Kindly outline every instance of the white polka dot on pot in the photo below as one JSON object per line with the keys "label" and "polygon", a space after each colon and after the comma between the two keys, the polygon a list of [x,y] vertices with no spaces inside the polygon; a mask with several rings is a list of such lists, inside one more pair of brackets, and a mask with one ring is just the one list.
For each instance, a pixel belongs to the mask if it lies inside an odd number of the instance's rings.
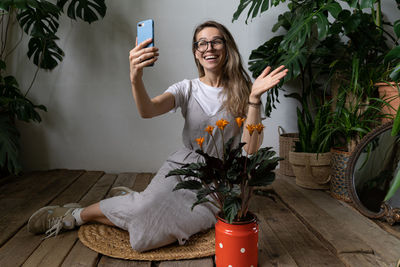
{"label": "white polka dot on pot", "polygon": [[219,243],[219,247],[222,248],[223,248],[223,244],[221,243]]}
{"label": "white polka dot on pot", "polygon": [[241,253],[245,253],[245,248],[241,248],[240,251]]}

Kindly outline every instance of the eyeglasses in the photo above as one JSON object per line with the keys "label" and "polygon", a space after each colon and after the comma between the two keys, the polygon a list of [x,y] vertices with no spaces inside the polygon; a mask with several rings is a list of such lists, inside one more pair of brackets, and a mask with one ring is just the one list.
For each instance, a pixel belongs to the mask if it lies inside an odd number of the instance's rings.
{"label": "eyeglasses", "polygon": [[206,51],[208,49],[209,45],[210,44],[212,48],[213,48],[217,50],[224,48],[225,40],[221,38],[217,38],[215,39],[210,41],[202,40],[195,42],[194,45],[197,50],[202,53]]}

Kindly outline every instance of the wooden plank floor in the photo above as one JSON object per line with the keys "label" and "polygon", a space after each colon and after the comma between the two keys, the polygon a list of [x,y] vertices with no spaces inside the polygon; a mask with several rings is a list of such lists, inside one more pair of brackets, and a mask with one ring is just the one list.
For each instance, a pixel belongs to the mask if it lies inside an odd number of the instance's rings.
{"label": "wooden plank floor", "polygon": [[[336,200],[323,191],[302,189],[296,186],[292,177],[279,176],[272,186],[255,197],[251,204],[251,210],[258,215],[260,227],[259,256],[259,266],[395,266],[400,258],[400,227],[370,220],[361,215],[348,204]],[[101,255],[87,248],[78,240],[77,231],[65,232],[54,238],[44,240],[43,236],[28,234],[26,224],[32,213],[42,206],[79,202],[83,207],[107,197],[110,188],[122,185],[130,187],[137,191],[143,191],[154,175],[147,173],[133,173],[109,174],[99,171],[69,170],[52,170],[50,171],[34,172],[15,178],[3,180],[0,184],[0,266],[110,266],[183,267],[214,267],[213,257],[191,260],[156,262],[120,260]],[[264,196],[263,192],[271,194],[274,199]]]}

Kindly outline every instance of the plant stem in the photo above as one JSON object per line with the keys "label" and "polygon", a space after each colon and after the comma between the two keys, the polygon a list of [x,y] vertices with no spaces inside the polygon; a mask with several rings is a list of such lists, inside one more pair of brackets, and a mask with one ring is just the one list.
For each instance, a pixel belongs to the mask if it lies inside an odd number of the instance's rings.
{"label": "plant stem", "polygon": [[[218,207],[221,211],[223,207],[221,200],[216,196],[216,193],[210,193],[210,195],[219,206],[219,208],[217,205],[217,209]],[[209,190],[211,191],[211,190],[208,184],[207,184],[203,181],[202,180],[203,185]]]}
{"label": "plant stem", "polygon": [[46,48],[46,44],[44,44],[41,55],[40,56],[37,68],[35,72],[34,76],[28,89],[24,96],[25,97],[27,96],[29,92],[33,85],[34,81],[35,81],[38,74],[39,70],[41,66],[42,61],[44,56],[44,53]]}
{"label": "plant stem", "polygon": [[245,207],[243,215],[244,217],[247,214],[249,206],[249,203],[251,196],[252,195],[254,190],[253,187],[249,187],[249,191],[245,202]]}
{"label": "plant stem", "polygon": [[21,33],[20,37],[18,41],[12,49],[10,49],[10,50],[4,57],[4,62],[5,60],[18,46],[22,41],[23,35],[23,31],[21,31]]}
{"label": "plant stem", "polygon": [[222,138],[222,143],[223,147],[222,156],[223,163],[225,163],[225,144],[223,131],[221,128],[220,130]]}
{"label": "plant stem", "polygon": [[211,134],[212,139],[216,150],[217,155],[218,159],[219,157],[220,159],[217,146],[213,135]]}
{"label": "plant stem", "polygon": [[[8,18],[5,28],[5,33],[3,33],[3,24],[4,26],[3,20],[3,16],[2,19],[2,29],[1,33],[2,43],[3,43],[1,49],[0,58],[3,58],[3,55],[5,51],[6,47],[7,40],[8,30],[10,26],[10,21],[13,13],[13,9],[12,8],[8,14]],[[3,36],[4,38],[4,44],[3,41]]]}
{"label": "plant stem", "polygon": [[[248,156],[249,154],[247,149],[246,153],[246,157],[244,169],[244,179],[242,179],[241,184],[241,196],[242,202],[241,209],[239,214],[238,214],[240,219],[245,213],[243,213],[245,208],[245,203],[246,195],[245,197],[247,181],[249,176],[249,175],[247,172],[247,166]],[[253,135],[250,136],[249,146],[247,147],[251,147],[251,143],[253,138],[254,132]]]}

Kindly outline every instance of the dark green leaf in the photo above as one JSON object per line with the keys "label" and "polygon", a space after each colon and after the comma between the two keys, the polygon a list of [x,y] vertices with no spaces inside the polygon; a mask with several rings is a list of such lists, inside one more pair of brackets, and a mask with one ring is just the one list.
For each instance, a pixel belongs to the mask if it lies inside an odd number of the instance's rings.
{"label": "dark green leaf", "polygon": [[390,77],[392,80],[393,81],[399,81],[400,79],[400,64],[398,64],[395,68],[390,75]]}
{"label": "dark green leaf", "polygon": [[351,8],[356,8],[359,0],[346,0],[346,1],[349,5]]}
{"label": "dark green leaf", "polygon": [[[70,3],[67,9],[67,14],[70,18],[74,19],[79,18],[86,22],[91,23],[95,21],[99,20],[99,17],[104,17],[106,13],[107,8],[105,4],[105,0],[69,0]],[[57,6],[63,11],[65,4],[69,1],[65,0],[57,0]]]}
{"label": "dark green leaf", "polygon": [[342,9],[339,3],[335,2],[333,2],[328,4],[327,3],[326,7],[325,7],[334,18],[338,18],[339,13],[343,10]]}
{"label": "dark green leaf", "polygon": [[384,61],[385,59],[385,64],[386,64],[391,61],[393,60],[397,60],[400,59],[400,45],[394,48],[385,56]]}
{"label": "dark green leaf", "polygon": [[400,131],[400,109],[398,109],[396,115],[396,116],[393,123],[391,134],[393,137],[398,135],[398,134]]}
{"label": "dark green leaf", "polygon": [[238,197],[230,197],[229,195],[225,201],[223,207],[223,212],[225,216],[225,219],[230,223],[232,223],[235,218],[236,217],[241,206],[241,199]]}
{"label": "dark green leaf", "polygon": [[240,15],[249,4],[250,4],[251,0],[240,0],[240,1],[239,5],[237,9],[234,13],[232,20],[232,22],[233,22],[238,19]]}
{"label": "dark green leaf", "polygon": [[48,35],[44,37],[32,37],[27,45],[29,49],[27,54],[30,59],[33,55],[33,63],[41,68],[50,70],[55,68],[59,64],[57,63],[63,59],[64,53],[58,46],[55,42],[55,40],[58,40],[58,37],[52,35]]}
{"label": "dark green leaf", "polygon": [[400,39],[400,20],[399,20],[395,21],[395,22],[393,26],[394,31],[398,39],[399,37]]}
{"label": "dark green leaf", "polygon": [[318,38],[321,40],[325,38],[328,32],[329,23],[327,17],[322,13],[320,12],[315,14],[317,27],[318,33]]}
{"label": "dark green leaf", "polygon": [[384,199],[384,201],[387,201],[394,196],[394,195],[399,188],[400,186],[400,171],[397,171],[396,175],[389,190],[386,195]]}
{"label": "dark green leaf", "polygon": [[207,198],[204,198],[200,199],[195,202],[194,203],[191,208],[191,210],[193,210],[195,206],[196,206],[203,203],[210,202]]}
{"label": "dark green leaf", "polygon": [[368,8],[370,8],[368,9],[374,8],[374,2],[375,4],[376,0],[360,0],[360,7],[361,9]]}
{"label": "dark green leaf", "polygon": [[175,170],[171,170],[166,176],[166,177],[173,176],[177,176],[194,177],[198,177],[198,174],[192,170],[188,169],[173,169]]}
{"label": "dark green leaf", "polygon": [[182,189],[197,190],[201,189],[203,185],[198,181],[194,180],[187,180],[182,182],[181,182],[177,184],[173,190],[174,191]]}

